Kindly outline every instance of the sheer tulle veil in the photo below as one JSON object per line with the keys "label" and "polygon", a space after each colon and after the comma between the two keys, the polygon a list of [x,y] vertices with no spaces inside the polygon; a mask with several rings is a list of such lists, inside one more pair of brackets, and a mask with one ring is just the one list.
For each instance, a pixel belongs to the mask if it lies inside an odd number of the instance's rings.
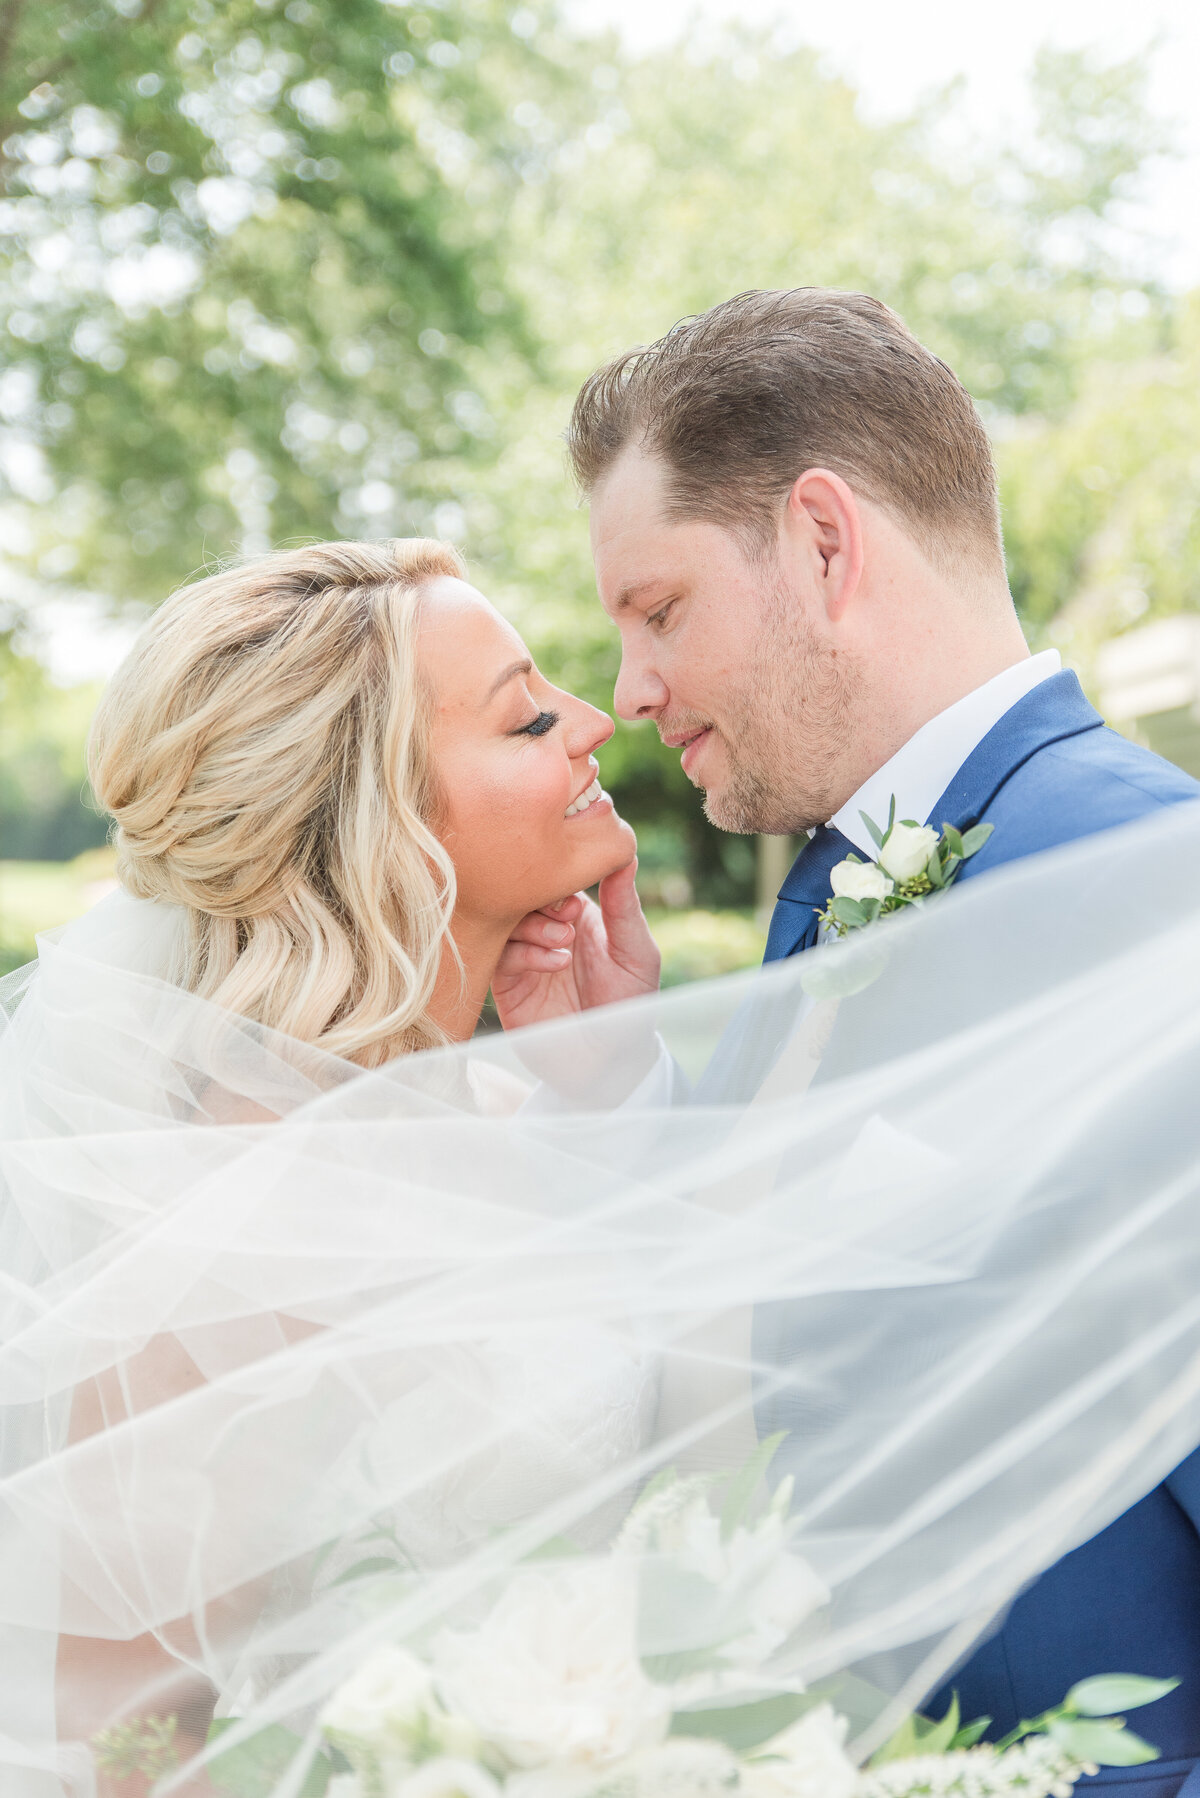
{"label": "sheer tulle veil", "polygon": [[[0,1649],[13,1673],[0,1700],[0,1791],[38,1798],[87,1785],[87,1755],[54,1709],[59,1635],[116,1645],[155,1633],[210,1691],[234,1741],[281,1722],[310,1744],[327,1695],[380,1643],[425,1642],[482,1614],[513,1567],[601,1555],[662,1469],[701,1481],[778,1436],[766,1489],[785,1479],[791,1550],[809,1573],[808,1595],[756,1662],[754,1692],[829,1693],[852,1718],[860,1754],[939,1682],[1029,1578],[1131,1505],[1200,1442],[1200,808],[1189,806],[969,882],[923,908],[782,965],[364,1071],[192,998],[173,984],[181,915],[119,894],[41,944],[37,966],[7,978],[0,1052]],[[695,1613],[669,1593],[650,1620],[652,1664],[686,1666]],[[652,1038],[674,1079],[626,1090]]]}

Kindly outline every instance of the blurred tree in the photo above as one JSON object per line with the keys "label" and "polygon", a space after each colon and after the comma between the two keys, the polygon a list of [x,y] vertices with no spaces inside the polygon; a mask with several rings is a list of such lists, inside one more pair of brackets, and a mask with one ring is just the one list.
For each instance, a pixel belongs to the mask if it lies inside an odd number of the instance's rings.
{"label": "blurred tree", "polygon": [[87,726],[99,695],[100,682],[66,690],[54,687],[37,661],[9,650],[0,660],[0,860],[65,861],[106,841],[106,819],[90,804],[84,756]]}
{"label": "blurred tree", "polygon": [[[308,535],[434,531],[464,541],[483,584],[515,615],[551,675],[609,706],[616,644],[593,595],[585,520],[568,485],[559,440],[577,384],[598,360],[746,287],[821,283],[876,292],[962,374],[995,429],[1006,471],[1015,591],[1037,621],[1064,603],[1081,549],[1037,494],[1036,456],[1088,400],[1087,368],[1101,357],[1131,380],[1168,328],[1162,296],[1128,276],[1112,226],[1124,193],[1158,143],[1141,98],[1141,66],[1046,55],[1034,75],[1040,126],[1018,152],[998,156],[965,129],[950,95],[900,124],[869,123],[848,87],[768,33],[720,32],[636,61],[562,31],[550,0],[197,0],[8,0],[0,6],[1,236],[8,255],[0,306],[7,366],[0,378],[0,467],[14,497],[4,512],[7,541],[43,582],[93,586],[117,602],[155,598],[211,558]],[[695,794],[650,729],[622,729],[604,758],[605,779],[642,833],[644,872],[678,903],[680,861],[706,903],[751,901],[751,845],[708,829]]]}
{"label": "blurred tree", "polygon": [[[1153,287],[1131,280],[1110,222],[1139,167],[1162,143],[1147,121],[1140,63],[1103,66],[1078,53],[1042,56],[1034,79],[1040,129],[1021,150],[1001,157],[963,136],[949,96],[901,124],[871,124],[860,115],[852,89],[825,74],[811,51],[781,51],[770,35],[734,31],[627,64],[598,62],[590,76],[602,106],[596,123],[553,153],[546,182],[523,190],[514,212],[514,274],[544,345],[545,380],[514,387],[503,364],[479,373],[491,412],[505,420],[505,454],[471,491],[469,535],[493,586],[551,669],[600,704],[610,705],[617,647],[593,595],[584,516],[573,508],[559,441],[577,384],[597,362],[745,288],[820,284],[866,290],[886,300],[963,376],[1000,440],[1065,416],[1097,356],[1129,363],[1153,343],[1165,306]],[[754,863],[746,842],[710,831],[674,754],[664,754],[649,726],[621,729],[604,762],[606,780],[649,847],[652,873],[685,857],[696,893],[710,903],[750,903]],[[1032,595],[1042,543],[1036,528],[1013,537],[1013,576],[1019,596]]]}
{"label": "blurred tree", "polygon": [[9,0],[0,9],[0,246],[3,250],[0,470],[23,507],[24,557],[43,581],[83,583],[120,600],[156,598],[207,560],[302,535],[403,533],[430,528],[430,473],[441,459],[493,455],[494,421],[464,373],[463,348],[489,344],[527,370],[536,347],[508,279],[501,223],[523,180],[537,175],[544,149],[523,119],[554,120],[579,94],[569,75],[579,50],[556,29],[549,2],[326,0],[57,0],[33,7]]}
{"label": "blurred tree", "polygon": [[1151,617],[1200,608],[1200,293],[1180,303],[1156,354],[1129,361],[1100,360],[1091,368],[1074,405],[1035,434],[1015,437],[1002,446],[1008,534],[1019,603],[1038,638],[1060,644],[1086,668],[1100,642]]}

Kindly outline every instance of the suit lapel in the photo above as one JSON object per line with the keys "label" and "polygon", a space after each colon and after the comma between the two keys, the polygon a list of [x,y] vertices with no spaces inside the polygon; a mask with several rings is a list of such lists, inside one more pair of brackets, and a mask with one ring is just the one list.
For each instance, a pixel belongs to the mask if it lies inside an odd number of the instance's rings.
{"label": "suit lapel", "polygon": [[[1038,684],[1004,715],[964,761],[926,820],[940,830],[947,821],[963,831],[982,819],[1005,784],[1029,759],[1051,744],[1103,726],[1102,718],[1087,701],[1075,673],[1065,670]],[[816,830],[793,864],[781,888],[771,921],[764,960],[769,963],[815,945],[818,938],[817,911],[824,908],[830,896],[829,872],[836,863],[857,850],[841,833],[825,825]]]}
{"label": "suit lapel", "polygon": [[962,831],[981,820],[1009,779],[1037,753],[1054,743],[1103,726],[1103,720],[1086,699],[1075,673],[1066,669],[1035,686],[1002,717],[965,760],[926,820],[940,830],[947,821]]}

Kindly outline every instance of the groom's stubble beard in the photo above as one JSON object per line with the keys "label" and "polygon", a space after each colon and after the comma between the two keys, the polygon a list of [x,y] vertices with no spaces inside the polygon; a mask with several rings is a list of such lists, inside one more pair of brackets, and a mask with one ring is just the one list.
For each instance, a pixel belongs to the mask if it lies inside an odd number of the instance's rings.
{"label": "groom's stubble beard", "polygon": [[730,772],[719,790],[705,792],[703,807],[707,819],[721,830],[741,834],[790,835],[828,821],[840,801],[839,763],[851,732],[863,679],[857,666],[823,642],[805,619],[799,603],[776,575],[757,650],[733,709],[726,706],[721,730]]}

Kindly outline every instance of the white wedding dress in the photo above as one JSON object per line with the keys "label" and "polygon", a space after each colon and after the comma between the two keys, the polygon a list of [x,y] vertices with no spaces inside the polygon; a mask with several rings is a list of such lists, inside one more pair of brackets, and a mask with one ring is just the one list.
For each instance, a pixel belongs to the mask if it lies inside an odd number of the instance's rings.
{"label": "white wedding dress", "polygon": [[[1200,1442],[1200,818],[1183,806],[1127,829],[1012,866],[887,924],[773,968],[363,1072],[184,994],[171,982],[180,921],[171,911],[118,898],[44,943],[39,968],[3,982],[0,1097],[0,1794],[36,1798],[87,1788],[87,1753],[55,1724],[53,1670],[58,1632],[103,1646],[166,1631],[228,1714],[301,1728],[373,1642],[415,1640],[480,1606],[515,1563],[564,1543],[587,1553],[608,1538],[637,1490],[662,1468],[726,1469],[782,1404],[808,1421],[787,1449],[798,1546],[831,1600],[766,1679],[787,1688],[848,1674],[876,1707],[916,1703],[1028,1578],[1126,1509]],[[620,1067],[649,1030],[695,1084],[693,1103],[643,1107],[496,1104],[582,1053]],[[828,1332],[795,1360],[771,1349],[756,1319],[796,1314],[817,1297]],[[871,1294],[903,1288],[906,1340],[891,1341]],[[99,1393],[99,1428],[71,1428],[77,1393]]]}

